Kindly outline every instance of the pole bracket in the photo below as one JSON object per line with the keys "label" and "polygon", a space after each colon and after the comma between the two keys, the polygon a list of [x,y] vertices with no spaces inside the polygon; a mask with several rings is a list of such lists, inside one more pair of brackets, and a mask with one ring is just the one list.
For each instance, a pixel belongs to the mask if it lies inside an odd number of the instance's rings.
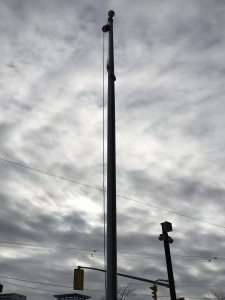
{"label": "pole bracket", "polygon": [[107,23],[107,25],[105,25],[102,27],[102,31],[105,33],[110,31],[110,27]]}

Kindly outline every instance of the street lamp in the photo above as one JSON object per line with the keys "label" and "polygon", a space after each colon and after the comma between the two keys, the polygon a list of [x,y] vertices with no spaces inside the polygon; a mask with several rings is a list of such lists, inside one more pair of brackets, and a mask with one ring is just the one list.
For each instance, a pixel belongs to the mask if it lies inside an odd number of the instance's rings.
{"label": "street lamp", "polygon": [[172,228],[172,223],[166,221],[166,222],[161,223],[162,229],[162,234],[159,235],[159,240],[164,242],[165,255],[166,259],[167,271],[168,275],[170,292],[171,300],[176,300],[176,295],[174,279],[173,274],[172,263],[169,244],[173,244],[173,240],[168,234],[169,231],[170,233],[173,229]]}

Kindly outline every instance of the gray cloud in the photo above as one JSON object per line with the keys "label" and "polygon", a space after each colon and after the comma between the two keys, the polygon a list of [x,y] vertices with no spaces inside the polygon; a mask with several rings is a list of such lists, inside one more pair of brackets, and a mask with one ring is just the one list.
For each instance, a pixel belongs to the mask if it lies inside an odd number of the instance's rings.
{"label": "gray cloud", "polygon": [[[167,278],[163,246],[157,238],[161,231],[160,223],[167,220],[173,223],[174,231],[170,234],[174,239],[171,249],[178,295],[182,297],[206,297],[213,286],[224,286],[223,277],[223,228],[186,218],[168,211],[157,209],[159,207],[208,222],[224,226],[223,208],[224,188],[224,107],[223,103],[224,87],[224,19],[225,7],[223,2],[170,1],[162,4],[157,1],[111,1],[107,4],[103,1],[47,1],[10,1],[1,1],[0,24],[1,59],[0,84],[0,130],[1,136],[0,157],[10,160],[62,177],[58,178],[0,161],[1,210],[0,215],[1,248],[0,263],[3,276],[71,286],[73,269],[78,265],[104,268],[103,235],[103,193],[90,187],[101,189],[103,183],[102,166],[102,39],[101,27],[107,22],[107,10],[114,9],[116,13],[114,21],[115,48],[117,142],[117,193],[128,198],[117,197],[118,216],[118,271],[148,278]],[[52,299],[53,294],[72,292],[71,288],[50,287],[2,278],[5,292],[19,292],[28,295],[30,299]],[[104,292],[104,275],[85,270],[85,293],[98,300]],[[149,286],[136,283],[137,293],[149,295]],[[167,289],[159,289],[160,296],[169,295]],[[119,277],[119,285],[129,282]],[[80,185],[74,182],[86,183],[90,188]],[[104,43],[107,51],[107,35]]]}

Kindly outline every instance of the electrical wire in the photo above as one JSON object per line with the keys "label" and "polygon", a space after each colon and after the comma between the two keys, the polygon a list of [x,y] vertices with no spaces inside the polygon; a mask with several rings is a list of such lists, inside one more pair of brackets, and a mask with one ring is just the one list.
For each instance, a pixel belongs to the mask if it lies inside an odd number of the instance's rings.
{"label": "electrical wire", "polygon": [[[63,247],[55,245],[37,244],[28,244],[18,243],[12,242],[0,241],[0,247],[10,247],[14,248],[16,245],[16,250],[27,248],[27,250],[32,251],[49,252],[55,254],[57,252],[61,252],[64,254],[69,254],[74,255],[74,251],[76,251],[76,255],[90,255],[93,251],[95,256],[102,257],[102,250],[98,249],[79,248],[73,247]],[[122,251],[118,251],[118,259],[141,259],[156,260],[165,259],[164,255],[153,253],[140,252]],[[215,254],[211,256],[184,255],[173,255],[173,261],[203,261],[207,260],[220,261],[224,261],[225,257],[221,257]]]}
{"label": "electrical wire", "polygon": [[[225,226],[205,221],[205,220],[200,219],[189,216],[188,215],[177,212],[148,203],[144,202],[145,201],[136,200],[130,197],[117,194],[116,196],[134,202],[151,207],[155,208],[156,209],[168,212],[183,217],[199,222],[220,228],[225,229]],[[2,161],[15,165],[25,168],[29,169],[36,172],[50,176],[66,181],[73,183],[92,189],[97,190],[101,192],[103,191],[102,188],[94,187],[90,185],[81,183],[77,181],[73,180],[47,172],[41,170],[19,163],[9,160],[0,157],[0,161]]]}
{"label": "electrical wire", "polygon": [[[47,293],[53,293],[56,291],[51,291],[38,288],[31,286],[33,287],[30,287],[13,283],[8,283],[10,282],[1,281],[6,284],[13,285],[21,287],[30,289],[39,291],[43,291]],[[136,296],[140,296],[149,297],[149,295],[147,294],[135,293],[132,295]],[[205,300],[206,298],[200,297],[185,297],[185,299],[200,299]],[[98,292],[104,293],[105,292],[101,290],[91,289],[85,289],[83,290]],[[42,285],[40,284],[48,285],[44,283],[38,282],[31,282],[33,283]],[[161,296],[158,298],[170,298],[170,296]],[[207,299],[208,300],[218,299],[216,298],[210,297],[209,299],[207,296]],[[26,280],[15,279],[15,278],[12,280],[24,281]],[[55,285],[58,287],[63,287],[65,286],[59,285]],[[1,278],[5,278],[2,276],[0,276]],[[50,285],[50,286],[53,284],[47,284]],[[53,286],[55,286],[54,284]],[[206,285],[205,287],[207,287]]]}
{"label": "electrical wire", "polygon": [[[15,271],[13,269],[13,275],[15,274],[24,275],[28,275],[30,279],[30,276],[41,277],[47,278],[56,279],[71,280],[71,277],[57,276],[48,275],[31,273],[30,272],[26,273],[28,272],[25,272],[21,271],[23,272]],[[9,276],[7,275],[12,273],[5,271],[6,274],[2,274],[5,276]],[[84,281],[88,281],[90,280],[86,280]]]}
{"label": "electrical wire", "polygon": [[[72,286],[62,285],[49,283],[43,282],[34,281],[22,279],[17,278],[13,277],[2,276],[1,274],[0,278],[8,279],[18,281],[30,283],[42,285],[48,286],[52,286],[59,287],[68,288],[72,289]],[[86,290],[101,292],[103,292],[105,291],[93,289],[83,289]]]}
{"label": "electrical wire", "polygon": [[30,283],[39,284],[49,286],[63,287],[68,288],[72,288],[72,286],[61,285],[49,283],[44,282],[40,282],[29,280],[15,278],[6,276],[2,276],[1,274],[0,278],[8,279],[12,280],[25,282]]}
{"label": "electrical wire", "polygon": [[[14,242],[0,241],[0,244],[6,244],[18,246],[18,245],[31,247],[39,247],[37,246],[43,247],[54,248],[56,247],[60,249],[66,250],[70,250],[87,251],[94,251],[92,250],[94,249],[86,248],[69,247],[65,247],[56,245],[52,244],[54,245],[44,244],[45,245],[41,244],[32,244],[22,243]],[[95,249],[93,250],[102,251],[98,249]]]}
{"label": "electrical wire", "polygon": [[[66,287],[70,288],[69,286],[65,286],[52,284],[49,283],[49,284],[37,281],[32,281],[32,282],[28,280],[16,278],[8,277],[4,276],[0,276],[0,278],[6,278],[11,280],[22,281],[35,284],[46,285],[52,285],[58,287]],[[176,286],[180,288],[182,287],[191,288],[196,287],[213,288],[217,287],[216,288],[224,287],[222,286],[178,286],[180,285]],[[32,288],[34,287],[29,287],[21,285],[16,284],[14,283],[10,283],[6,281],[2,281],[1,279],[2,284],[3,283],[15,285],[16,285],[23,287]],[[92,282],[101,283],[102,281],[85,280],[85,281]],[[185,298],[196,299],[200,299],[202,298],[186,297]],[[133,295],[142,295],[144,296],[146,294],[136,294],[136,293]],[[134,284],[137,285],[146,285],[146,283],[144,284]],[[103,292],[105,291],[97,290],[92,290],[95,291],[99,291]],[[159,296],[162,297],[170,297],[168,296]],[[211,299],[215,299],[213,298],[208,298]],[[41,276],[43,275],[39,275],[37,276]],[[93,289],[88,289],[91,290]],[[52,278],[54,278],[53,276]],[[46,291],[45,289],[44,291]]]}
{"label": "electrical wire", "polygon": [[134,202],[138,203],[158,209],[171,213],[187,218],[200,222],[202,222],[210,225],[219,227],[225,229],[225,226],[224,226],[209,222],[196,218],[190,216],[177,212],[167,209],[154,205],[138,200],[135,200],[129,197],[124,196],[120,195],[116,195],[119,197],[125,199],[127,199]]}
{"label": "electrical wire", "polygon": [[[41,285],[58,287],[73,288],[70,286],[62,285],[43,282],[27,280],[23,279],[21,279],[13,277],[4,276],[0,276],[0,278],[1,278],[18,281]],[[38,289],[33,287],[22,286],[14,283],[4,282],[7,284],[16,285],[14,286],[19,286],[27,288],[31,288],[37,290],[39,290],[47,292],[51,292],[52,291],[42,290],[39,287]],[[91,291],[95,291],[104,293],[104,291],[95,289],[85,289],[83,290]],[[184,298],[193,299],[205,299],[205,298],[197,297],[186,297]],[[133,295],[144,296],[148,296],[150,295],[135,293]],[[161,296],[159,297],[165,298],[169,298],[169,296]],[[189,287],[202,287],[200,286],[186,286]],[[209,287],[213,287],[211,286],[203,286],[204,288]],[[207,298],[208,299],[218,299],[216,298]]]}
{"label": "electrical wire", "polygon": [[50,293],[54,293],[55,291],[46,290],[38,288],[38,290],[35,286],[35,288],[32,286],[28,286],[12,283],[10,283],[6,281],[2,281],[1,279],[1,283],[3,283],[7,285],[17,286],[20,287],[34,290],[34,289],[39,291],[43,291],[47,293],[47,292]]}
{"label": "electrical wire", "polygon": [[80,182],[70,179],[60,176],[38,169],[28,166],[24,164],[15,162],[10,160],[5,159],[1,157],[0,156],[0,160],[11,164],[25,168],[39,173],[54,177],[55,178],[77,184],[91,189],[97,190],[102,192],[102,189],[97,187],[94,187],[90,185],[84,184]]}

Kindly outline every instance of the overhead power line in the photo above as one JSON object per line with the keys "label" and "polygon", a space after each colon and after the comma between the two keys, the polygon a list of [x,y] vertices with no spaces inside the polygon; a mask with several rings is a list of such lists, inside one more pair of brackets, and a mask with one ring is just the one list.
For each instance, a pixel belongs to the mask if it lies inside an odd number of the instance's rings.
{"label": "overhead power line", "polygon": [[22,279],[16,278],[5,276],[0,276],[0,278],[8,279],[18,281],[30,283],[39,284],[49,286],[63,287],[66,288],[72,288],[72,286],[69,286],[56,284],[41,282],[40,282],[29,280]]}
{"label": "overhead power line", "polygon": [[[19,284],[12,283],[5,281],[1,281],[6,284],[20,287],[34,290],[41,291],[48,293],[54,293],[55,291],[46,290],[42,289],[32,286],[19,285]],[[209,300],[213,300],[218,298],[208,297],[207,298],[201,297],[185,297],[185,299],[192,299]],[[139,296],[149,297],[149,295],[147,294],[136,293],[132,295]],[[103,293],[105,291],[101,290],[91,289],[86,289],[84,290],[90,291],[99,292]],[[160,296],[160,298],[170,298],[170,296]],[[34,282],[32,283],[39,284],[44,284],[39,282]],[[23,281],[24,280],[14,279],[13,280]],[[57,287],[62,287],[61,285],[57,285]],[[1,276],[0,276],[1,278],[3,277]],[[51,285],[50,283],[49,285]],[[207,287],[206,285],[205,287]]]}
{"label": "overhead power line", "polygon": [[80,182],[70,179],[60,176],[38,169],[25,165],[21,163],[19,163],[9,160],[5,159],[1,157],[0,156],[0,160],[11,164],[25,168],[36,172],[50,176],[56,178],[73,183],[83,186],[88,188],[97,190],[102,192],[102,189],[100,188],[94,187],[90,185],[84,184]]}
{"label": "overhead power line", "polygon": [[60,246],[53,244],[54,245],[44,244],[31,244],[15,242],[1,241],[0,240],[0,244],[12,245],[19,246],[36,247],[40,247],[53,248],[57,247],[59,249],[66,250],[70,250],[87,251],[91,251],[95,250],[98,251],[102,251],[99,249],[82,248],[72,247],[66,247]]}
{"label": "overhead power line", "polygon": [[225,226],[224,226],[217,224],[209,222],[196,218],[190,216],[177,212],[167,209],[154,205],[138,200],[135,200],[129,197],[124,196],[120,195],[116,195],[122,198],[127,199],[131,201],[145,205],[151,207],[161,210],[171,213],[187,218],[200,222],[215,226],[225,229]]}
{"label": "overhead power line", "polygon": [[38,288],[35,287],[35,289],[33,286],[29,286],[17,284],[5,281],[0,280],[2,281],[1,282],[7,285],[17,286],[20,287],[35,290],[33,289],[40,291],[42,291],[48,293],[54,293],[55,291],[50,290],[46,290]]}
{"label": "overhead power line", "polygon": [[[70,254],[74,255],[74,251],[76,251],[76,255],[81,254],[87,255],[94,254],[94,256],[102,256],[103,250],[99,249],[88,248],[66,247],[60,246],[53,244],[54,245],[40,244],[36,244],[18,243],[14,242],[0,241],[0,246],[7,247],[17,247],[16,250],[21,247],[22,249],[27,248],[32,251],[51,252],[55,254],[55,252],[62,252],[65,254]],[[151,259],[155,260],[160,259],[165,259],[164,254],[150,253],[142,252],[122,251],[118,251],[118,258],[139,259]],[[220,257],[214,253],[212,256],[208,256],[186,255],[173,255],[174,261],[179,260],[197,261],[208,260],[218,260],[222,261],[225,260],[225,257]]]}
{"label": "overhead power line", "polygon": [[[0,276],[0,278],[8,279],[17,281],[30,283],[35,284],[43,285],[48,286],[61,287],[68,288],[72,289],[72,286],[69,286],[57,284],[48,283],[44,282],[34,281],[22,279],[12,277],[4,276]],[[27,288],[31,288],[36,290],[40,290],[42,289],[32,287],[24,286],[13,283],[5,282],[6,284],[10,284]],[[100,292],[104,292],[103,290],[93,289],[86,289],[84,290],[91,291]],[[193,299],[201,299],[205,300],[206,298],[196,297],[186,297],[184,298]],[[148,296],[150,295],[142,294],[136,294],[136,293],[134,295]],[[169,296],[161,296],[159,297],[165,298],[169,298]],[[186,286],[189,287],[202,287],[200,286]],[[210,299],[218,299],[216,298],[209,298],[207,297],[207,300]],[[211,286],[203,286],[206,287],[213,287]],[[41,290],[44,291],[49,292],[46,290]]]}
{"label": "overhead power line", "polygon": [[[49,283],[43,282],[34,281],[22,279],[11,277],[4,276],[0,276],[0,278],[8,279],[18,281],[30,283],[43,285],[48,286],[62,287],[72,289],[72,286],[71,286],[56,284]],[[87,290],[94,291],[103,292],[102,290],[88,289],[84,289]]]}
{"label": "overhead power line", "polygon": [[[163,208],[149,203],[143,202],[145,201],[136,200],[130,197],[117,194],[117,198],[118,197],[132,201],[146,206],[152,207],[156,209],[168,212],[174,214],[199,222],[203,223],[220,228],[225,229],[225,226],[224,226],[210,222],[204,220],[189,216],[185,214],[181,213],[169,209]],[[86,184],[70,179],[60,176],[38,169],[19,163],[9,160],[0,157],[0,161],[2,161],[21,167],[26,168],[33,171],[46,175],[66,181],[80,185],[85,187],[103,192],[103,189]]]}

